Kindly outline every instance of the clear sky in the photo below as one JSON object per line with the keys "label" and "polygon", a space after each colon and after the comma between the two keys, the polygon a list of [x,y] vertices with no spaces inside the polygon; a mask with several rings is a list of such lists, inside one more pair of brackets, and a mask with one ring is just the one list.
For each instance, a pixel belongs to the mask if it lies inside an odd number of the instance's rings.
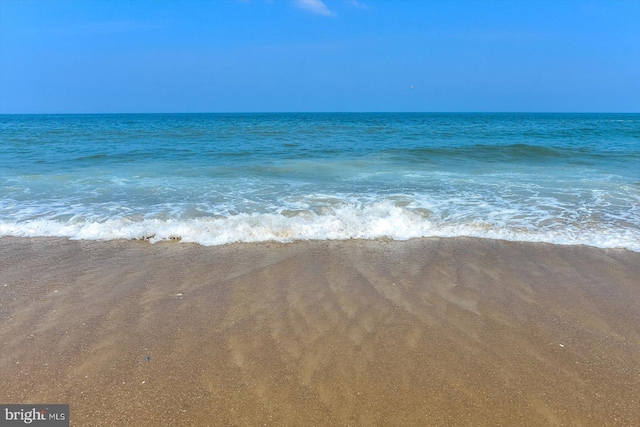
{"label": "clear sky", "polygon": [[269,0],[44,1],[0,0],[0,113],[195,112],[412,111],[640,112],[640,0],[569,1],[529,1]]}

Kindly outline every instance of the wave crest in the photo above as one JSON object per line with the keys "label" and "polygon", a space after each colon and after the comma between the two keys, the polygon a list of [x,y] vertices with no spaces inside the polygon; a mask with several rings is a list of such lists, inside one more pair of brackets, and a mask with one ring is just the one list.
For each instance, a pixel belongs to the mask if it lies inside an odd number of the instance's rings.
{"label": "wave crest", "polygon": [[345,205],[318,213],[305,210],[255,214],[240,214],[223,217],[205,217],[185,219],[159,219],[155,218],[137,219],[123,217],[100,220],[75,219],[65,221],[46,219],[37,219],[20,222],[0,221],[0,236],[33,237],[45,236],[89,240],[138,239],[154,242],[177,240],[211,246],[242,242],[290,242],[298,240],[334,240],[387,238],[397,240],[425,237],[472,237],[560,244],[581,244],[605,248],[622,248],[640,252],[640,231],[635,229],[587,228],[570,225],[545,228],[524,225],[520,222],[507,223],[484,220],[453,221],[436,217],[424,209],[413,209],[386,201],[363,206]]}

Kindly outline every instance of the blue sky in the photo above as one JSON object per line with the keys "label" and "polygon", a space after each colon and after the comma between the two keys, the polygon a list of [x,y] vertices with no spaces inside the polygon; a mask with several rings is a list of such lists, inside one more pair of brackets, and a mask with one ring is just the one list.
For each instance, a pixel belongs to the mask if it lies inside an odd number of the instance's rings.
{"label": "blue sky", "polygon": [[640,112],[640,1],[535,1],[267,0],[47,1],[0,0],[0,113],[196,112],[405,111]]}

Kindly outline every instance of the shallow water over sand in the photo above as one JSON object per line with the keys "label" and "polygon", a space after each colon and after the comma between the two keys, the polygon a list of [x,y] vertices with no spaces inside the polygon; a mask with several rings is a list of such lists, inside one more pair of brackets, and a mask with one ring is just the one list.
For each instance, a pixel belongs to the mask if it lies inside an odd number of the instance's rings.
{"label": "shallow water over sand", "polygon": [[0,238],[0,377],[2,402],[69,402],[74,425],[314,425],[633,425],[639,417],[640,373],[640,254],[628,251],[464,238],[393,241],[315,242],[240,244],[211,247],[171,243],[69,241],[49,238]]}

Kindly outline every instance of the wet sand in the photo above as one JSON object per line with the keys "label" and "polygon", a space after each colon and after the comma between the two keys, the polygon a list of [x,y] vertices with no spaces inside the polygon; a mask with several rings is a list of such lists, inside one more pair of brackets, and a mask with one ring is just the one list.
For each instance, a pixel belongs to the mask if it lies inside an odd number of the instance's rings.
{"label": "wet sand", "polygon": [[301,425],[475,425],[479,426],[640,425],[640,252],[474,239],[420,239],[403,242],[369,241],[242,244],[214,247],[172,243],[70,241],[52,238],[1,238],[0,249],[0,401],[4,403],[70,403],[72,426]]}

